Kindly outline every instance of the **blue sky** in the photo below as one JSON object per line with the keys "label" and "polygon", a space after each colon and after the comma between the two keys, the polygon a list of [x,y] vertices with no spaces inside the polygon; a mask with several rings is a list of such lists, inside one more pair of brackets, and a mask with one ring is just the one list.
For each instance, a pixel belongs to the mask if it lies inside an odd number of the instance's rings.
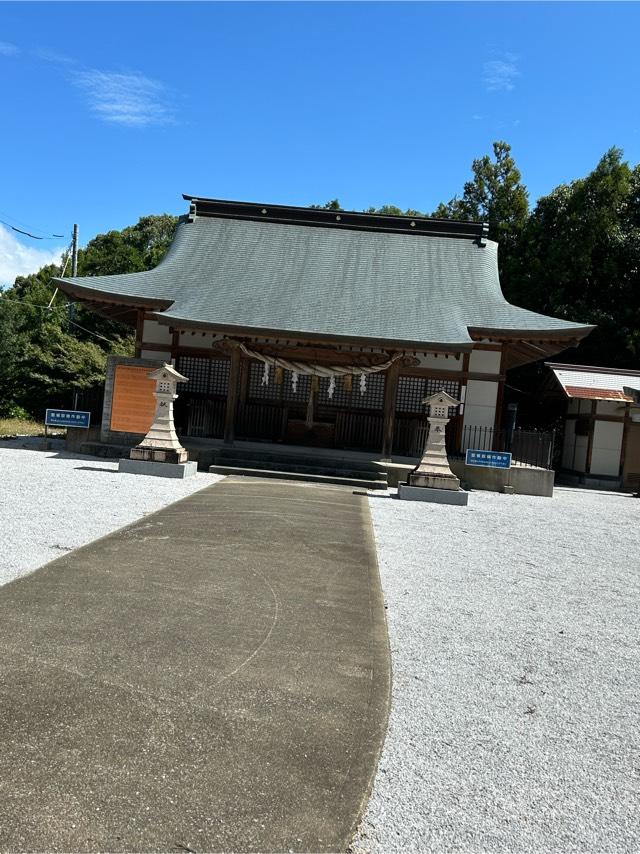
{"label": "blue sky", "polygon": [[[185,212],[181,192],[224,198],[299,204],[321,203],[337,195],[344,207],[356,209],[387,203],[429,211],[461,191],[473,158],[490,152],[493,139],[510,141],[533,201],[560,183],[586,174],[610,145],[621,146],[632,163],[640,162],[640,51],[640,5],[633,3],[73,3],[0,3],[0,77],[3,96],[0,220],[39,229],[39,233],[68,233],[76,220],[83,244],[98,232],[129,225],[146,213]],[[67,240],[32,241],[0,226],[0,284],[46,260]]]}

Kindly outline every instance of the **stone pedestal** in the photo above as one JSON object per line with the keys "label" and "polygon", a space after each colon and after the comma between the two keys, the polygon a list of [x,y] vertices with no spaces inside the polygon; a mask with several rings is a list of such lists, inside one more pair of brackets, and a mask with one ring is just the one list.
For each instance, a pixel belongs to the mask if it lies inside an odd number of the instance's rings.
{"label": "stone pedestal", "polygon": [[118,470],[123,473],[139,474],[182,479],[193,476],[197,474],[197,463],[193,461],[179,463],[163,462],[158,462],[147,460],[124,458],[120,458]]}
{"label": "stone pedestal", "polygon": [[412,486],[401,482],[398,487],[398,498],[405,500],[422,501],[431,503],[446,504],[465,506],[468,504],[468,493],[459,489],[433,488],[418,486]]}

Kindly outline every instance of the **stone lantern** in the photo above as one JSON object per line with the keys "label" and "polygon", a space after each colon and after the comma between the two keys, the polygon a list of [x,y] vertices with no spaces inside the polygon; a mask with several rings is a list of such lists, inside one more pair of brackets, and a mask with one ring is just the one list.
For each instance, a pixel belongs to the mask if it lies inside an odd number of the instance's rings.
{"label": "stone lantern", "polygon": [[176,384],[189,381],[170,365],[165,363],[163,366],[149,373],[148,377],[156,382],[156,388],[153,394],[157,401],[153,423],[142,442],[131,450],[129,459],[120,459],[119,470],[131,473],[141,473],[177,477],[184,477],[196,473],[197,466],[196,462],[188,462],[188,451],[182,447],[175,431],[173,416],[173,402],[178,397]]}
{"label": "stone lantern", "polygon": [[421,402],[429,407],[428,423],[429,429],[427,440],[421,460],[414,470],[409,474],[408,483],[399,485],[399,497],[417,500],[431,501],[439,503],[467,504],[468,494],[460,490],[460,480],[452,473],[448,460],[446,448],[446,426],[449,421],[449,407],[459,406],[461,402],[442,390],[426,398]]}

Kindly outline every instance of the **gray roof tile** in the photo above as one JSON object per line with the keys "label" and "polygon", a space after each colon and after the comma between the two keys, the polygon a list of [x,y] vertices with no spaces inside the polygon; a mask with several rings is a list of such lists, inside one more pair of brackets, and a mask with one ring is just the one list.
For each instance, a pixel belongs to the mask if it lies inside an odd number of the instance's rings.
{"label": "gray roof tile", "polygon": [[593,328],[523,310],[507,303],[500,289],[497,264],[497,245],[489,240],[484,247],[469,238],[369,231],[206,216],[181,221],[169,252],[159,266],[148,272],[96,277],[69,278],[59,281],[103,294],[173,301],[162,314],[171,321],[256,330],[412,343],[469,344],[469,328],[483,328],[506,332],[575,334],[579,338]]}

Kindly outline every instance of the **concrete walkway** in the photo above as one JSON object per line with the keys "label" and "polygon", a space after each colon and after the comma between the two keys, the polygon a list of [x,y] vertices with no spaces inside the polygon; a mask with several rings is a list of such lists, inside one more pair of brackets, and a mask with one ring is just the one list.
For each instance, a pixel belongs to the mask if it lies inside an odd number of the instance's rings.
{"label": "concrete walkway", "polygon": [[389,689],[389,663],[386,630],[367,500],[348,490],[239,479],[223,481],[0,589],[0,849],[4,851],[310,851],[345,850],[365,802],[386,727]]}

